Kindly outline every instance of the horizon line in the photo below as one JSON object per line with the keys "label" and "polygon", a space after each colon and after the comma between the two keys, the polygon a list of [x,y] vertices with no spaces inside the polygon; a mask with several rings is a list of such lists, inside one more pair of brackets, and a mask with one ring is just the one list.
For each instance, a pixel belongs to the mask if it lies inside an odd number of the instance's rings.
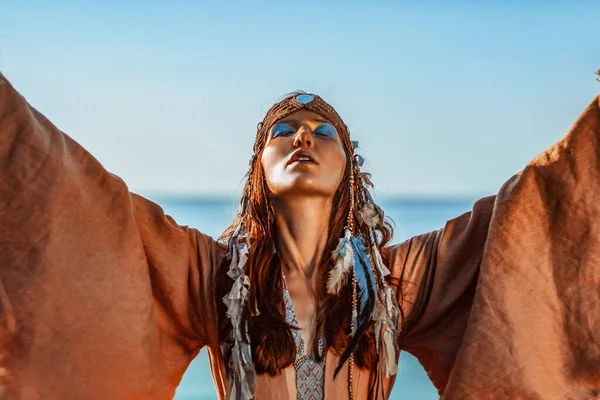
{"label": "horizon line", "polygon": [[[180,203],[236,202],[240,199],[240,194],[214,193],[209,192],[203,193],[199,192],[195,193],[152,191],[154,190],[141,191],[133,191],[156,201],[168,201]],[[458,194],[454,195],[450,194],[392,194],[379,193],[374,196],[378,201],[389,202],[426,203],[433,202],[453,203],[470,202],[494,194]]]}

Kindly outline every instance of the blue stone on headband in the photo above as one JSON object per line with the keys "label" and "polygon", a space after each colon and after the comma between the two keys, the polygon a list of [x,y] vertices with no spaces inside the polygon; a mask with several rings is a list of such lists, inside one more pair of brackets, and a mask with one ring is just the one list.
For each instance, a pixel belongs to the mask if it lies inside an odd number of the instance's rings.
{"label": "blue stone on headband", "polygon": [[300,94],[295,97],[295,98],[298,102],[305,105],[313,101],[315,98],[313,95],[309,94]]}

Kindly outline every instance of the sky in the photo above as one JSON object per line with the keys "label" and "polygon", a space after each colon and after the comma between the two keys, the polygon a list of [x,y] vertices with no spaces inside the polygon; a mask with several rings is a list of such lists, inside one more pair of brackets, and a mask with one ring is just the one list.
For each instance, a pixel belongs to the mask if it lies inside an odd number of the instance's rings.
{"label": "sky", "polygon": [[31,104],[98,158],[108,170],[122,177],[132,190],[155,193],[227,195],[238,194],[250,158],[257,125],[271,104],[287,93],[301,88],[321,95],[337,109],[357,141],[380,196],[463,197],[496,193],[506,180],[561,137],[600,90],[593,72],[600,68],[600,2],[534,1],[456,1],[452,2],[348,1],[159,2],[155,1],[8,1],[0,6],[0,70]]}

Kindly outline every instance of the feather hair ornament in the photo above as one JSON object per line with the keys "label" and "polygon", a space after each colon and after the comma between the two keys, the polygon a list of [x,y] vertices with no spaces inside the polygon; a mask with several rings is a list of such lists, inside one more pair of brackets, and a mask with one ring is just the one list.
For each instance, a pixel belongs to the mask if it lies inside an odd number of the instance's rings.
{"label": "feather hair ornament", "polygon": [[373,187],[369,173],[359,173],[359,177],[362,184],[358,188],[358,206],[357,221],[367,227],[369,237],[372,260],[376,271],[378,288],[375,309],[373,317],[376,349],[378,356],[378,380],[396,374],[398,369],[397,360],[398,349],[397,340],[397,335],[399,312],[399,308],[394,292],[385,279],[390,273],[381,256],[377,243],[377,239],[374,228],[384,222],[384,214],[382,209],[376,205],[367,187]]}
{"label": "feather hair ornament", "polygon": [[[355,253],[351,241],[354,229],[354,217],[355,195],[354,181],[355,166],[351,163],[349,177],[350,201],[349,210],[343,237],[339,240],[338,245],[332,254],[333,267],[330,269],[326,286],[327,294],[338,294],[341,289],[346,283],[349,275],[355,263]],[[354,149],[359,144],[353,142]]]}
{"label": "feather hair ornament", "polygon": [[349,344],[340,357],[339,363],[334,373],[334,377],[338,374],[343,365],[357,348],[361,337],[368,328],[370,324],[375,308],[376,294],[376,282],[366,244],[361,236],[355,236],[350,239],[354,251],[355,259],[353,271],[357,290],[357,312],[358,316],[355,335],[354,333]]}
{"label": "feather hair ornament", "polygon": [[366,225],[368,230],[372,257],[374,266],[378,273],[381,285],[386,285],[385,277],[390,274],[389,269],[385,266],[378,248],[376,235],[374,228],[384,222],[384,213],[382,209],[376,205],[366,186],[374,186],[370,180],[370,174],[366,173],[359,173],[360,181],[364,184],[358,187],[359,201],[357,217],[359,224]]}
{"label": "feather hair ornament", "polygon": [[344,237],[340,239],[337,248],[332,253],[333,268],[330,270],[327,285],[327,293],[332,294],[338,294],[341,289],[346,283],[354,265],[355,258],[353,248],[351,242],[351,231],[347,228],[345,231]]}

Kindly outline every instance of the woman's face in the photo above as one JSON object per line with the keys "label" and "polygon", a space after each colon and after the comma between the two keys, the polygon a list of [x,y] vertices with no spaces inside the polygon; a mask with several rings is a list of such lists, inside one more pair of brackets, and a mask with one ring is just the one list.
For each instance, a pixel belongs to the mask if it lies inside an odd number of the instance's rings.
{"label": "woman's face", "polygon": [[347,158],[339,134],[333,125],[318,114],[307,110],[300,110],[276,122],[269,131],[267,140],[261,159],[266,178],[267,184],[272,194],[278,197],[285,197],[291,195],[309,195],[333,197],[342,180],[346,166]]}

